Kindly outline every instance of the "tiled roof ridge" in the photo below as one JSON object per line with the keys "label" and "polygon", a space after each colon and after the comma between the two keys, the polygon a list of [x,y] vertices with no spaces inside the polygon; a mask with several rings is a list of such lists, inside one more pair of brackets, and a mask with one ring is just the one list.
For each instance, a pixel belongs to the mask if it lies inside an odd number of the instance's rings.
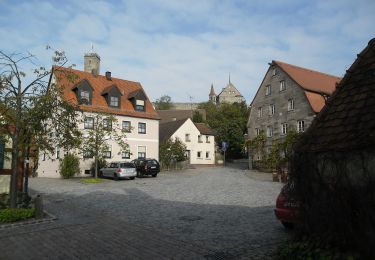
{"label": "tiled roof ridge", "polygon": [[[54,65],[53,67],[54,71],[55,69],[60,70],[71,70],[73,72],[75,71],[81,73],[89,75],[96,78],[106,78],[106,76],[105,75],[101,75],[99,74],[95,76],[90,72],[87,72],[83,70],[73,69],[74,68],[60,66]],[[134,81],[118,78],[111,76],[112,80],[115,79],[113,80],[123,81],[127,82],[140,84],[140,82],[136,81]],[[113,82],[112,85],[114,84]]]}
{"label": "tiled roof ridge", "polygon": [[173,121],[172,121],[161,123],[160,122],[160,127],[161,125],[172,124],[176,124],[182,122],[183,123],[189,119],[191,118],[183,118],[185,119],[181,119]]}
{"label": "tiled roof ridge", "polygon": [[326,73],[315,70],[314,70],[307,68],[295,65],[280,61],[276,60],[273,60],[272,62],[277,64],[281,63],[279,64],[285,64],[285,65],[293,67],[297,69],[301,69],[312,73],[315,73],[327,76],[336,78],[340,80],[341,79],[342,79],[341,77]]}

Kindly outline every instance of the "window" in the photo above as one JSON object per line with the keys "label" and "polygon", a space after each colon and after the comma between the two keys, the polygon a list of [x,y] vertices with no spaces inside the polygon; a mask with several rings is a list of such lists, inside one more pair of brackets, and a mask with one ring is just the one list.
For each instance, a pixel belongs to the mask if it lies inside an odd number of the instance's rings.
{"label": "window", "polygon": [[111,96],[110,99],[110,106],[113,107],[119,107],[119,97]]}
{"label": "window", "polygon": [[283,80],[281,81],[280,82],[280,91],[282,91],[286,90],[285,81]]}
{"label": "window", "polygon": [[89,151],[84,151],[83,154],[83,158],[93,158],[93,152]]}
{"label": "window", "polygon": [[145,101],[143,100],[136,100],[136,110],[139,111],[144,111],[145,109],[144,110],[145,105]]}
{"label": "window", "polygon": [[275,114],[275,105],[273,104],[272,103],[269,107],[269,115],[271,116]]}
{"label": "window", "polygon": [[272,76],[274,76],[278,73],[277,72],[276,68],[273,68],[272,71]]}
{"label": "window", "polygon": [[129,132],[130,134],[131,130],[131,122],[129,121],[122,121],[122,130],[125,132]]}
{"label": "window", "polygon": [[204,142],[202,140],[202,136],[200,135],[198,135],[198,142],[200,143]]}
{"label": "window", "polygon": [[209,159],[210,157],[210,153],[208,152],[206,152],[206,159]]}
{"label": "window", "polygon": [[111,151],[103,151],[103,155],[102,153],[103,157],[103,158],[107,158],[110,159],[111,157]]}
{"label": "window", "polygon": [[122,159],[130,159],[130,152],[128,151],[123,151],[122,154]]}
{"label": "window", "polygon": [[203,152],[199,151],[197,153],[197,158],[201,158],[202,153]]}
{"label": "window", "polygon": [[272,126],[268,126],[267,129],[267,137],[272,137],[273,135],[273,127]]}
{"label": "window", "polygon": [[301,121],[297,121],[297,131],[300,132],[304,132],[305,129],[304,122],[302,119]]}
{"label": "window", "polygon": [[256,132],[256,136],[259,136],[261,131],[260,128],[255,128]]}
{"label": "window", "polygon": [[206,143],[210,143],[209,136],[206,136]]}
{"label": "window", "polygon": [[142,134],[146,134],[146,123],[138,123],[138,133]]}
{"label": "window", "polygon": [[146,146],[138,146],[138,158],[146,158]]}
{"label": "window", "polygon": [[190,138],[190,134],[185,134],[185,140],[186,142],[190,142],[191,141]]}
{"label": "window", "polygon": [[46,159],[46,153],[43,153],[43,159],[41,160],[45,161]]}
{"label": "window", "polygon": [[287,133],[288,128],[288,124],[287,123],[283,123],[281,126],[281,133],[282,135],[286,135]]}
{"label": "window", "polygon": [[90,117],[85,117],[84,122],[84,129],[93,129],[94,127],[94,118]]}
{"label": "window", "polygon": [[266,88],[266,95],[270,95],[272,90],[271,87],[271,85],[267,85]]}
{"label": "window", "polygon": [[112,122],[108,119],[103,119],[103,128],[107,130],[111,130],[112,128]]}
{"label": "window", "polygon": [[81,103],[86,104],[88,104],[90,101],[90,93],[87,91],[80,91],[80,99]]}
{"label": "window", "polygon": [[262,117],[262,107],[258,107],[258,111],[257,109],[258,113],[258,118]]}
{"label": "window", "polygon": [[290,111],[294,110],[294,100],[293,99],[289,99],[288,102],[288,111]]}

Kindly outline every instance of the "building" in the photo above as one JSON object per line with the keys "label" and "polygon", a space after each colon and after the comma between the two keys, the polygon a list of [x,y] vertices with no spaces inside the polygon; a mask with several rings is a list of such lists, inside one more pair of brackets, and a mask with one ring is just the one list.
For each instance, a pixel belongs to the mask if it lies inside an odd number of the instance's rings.
{"label": "building", "polygon": [[177,138],[185,144],[187,148],[186,151],[186,155],[188,158],[190,164],[215,164],[215,141],[214,132],[207,126],[203,123],[193,123],[191,118],[184,119],[160,124],[160,129],[159,142],[161,143],[169,138],[173,139]]}
{"label": "building", "polygon": [[215,91],[212,83],[210,91],[209,96],[209,101],[217,105],[221,103],[230,103],[228,104],[245,102],[246,100],[238,90],[231,82],[229,76],[229,81],[227,85],[222,90],[217,96],[215,93]]}
{"label": "building", "polygon": [[[104,75],[100,75],[100,57],[95,53],[90,53],[85,55],[85,67],[83,71],[60,67],[53,67],[53,71],[51,77],[51,84],[57,84],[62,87],[64,98],[79,106],[79,110],[82,111],[82,121],[79,126],[85,137],[85,132],[92,128],[95,114],[99,112],[103,112],[114,116],[122,126],[127,133],[126,142],[129,144],[130,152],[121,151],[117,143],[110,139],[108,141],[110,148],[104,155],[108,162],[122,160],[130,160],[141,157],[149,157],[158,159],[159,143],[159,115],[154,109],[150,101],[139,82],[135,82],[112,77],[111,72],[107,71]],[[58,167],[59,161],[65,153],[57,146],[54,154],[40,153],[38,172],[38,176],[45,177],[59,177]],[[81,175],[90,174],[90,168],[93,161],[92,155],[88,155],[81,151],[77,151],[81,159],[80,165]],[[67,78],[69,74],[74,74],[76,78],[73,82]]]}
{"label": "building", "polygon": [[[250,140],[263,133],[266,135],[267,139],[265,146],[266,152],[270,151],[273,141],[282,138],[287,134],[288,130],[294,129],[298,132],[304,132],[311,124],[316,115],[324,107],[326,99],[332,94],[340,80],[338,77],[315,71],[278,61],[272,61],[256,94],[251,104],[251,108],[247,125],[248,131],[248,137]],[[249,166],[250,168],[253,160],[261,160],[261,154],[255,154],[249,153]]]}

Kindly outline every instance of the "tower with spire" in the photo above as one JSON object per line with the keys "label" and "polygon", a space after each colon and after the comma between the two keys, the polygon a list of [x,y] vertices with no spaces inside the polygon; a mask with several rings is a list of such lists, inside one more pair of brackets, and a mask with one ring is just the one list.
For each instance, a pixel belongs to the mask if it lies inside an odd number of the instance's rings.
{"label": "tower with spire", "polygon": [[213,84],[211,84],[211,89],[209,95],[209,101],[216,105],[216,95],[214,89]]}

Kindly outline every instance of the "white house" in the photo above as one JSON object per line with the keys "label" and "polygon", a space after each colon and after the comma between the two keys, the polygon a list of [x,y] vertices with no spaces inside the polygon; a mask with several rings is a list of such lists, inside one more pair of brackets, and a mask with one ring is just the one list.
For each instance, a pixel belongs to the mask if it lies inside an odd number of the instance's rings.
{"label": "white house", "polygon": [[186,153],[189,159],[190,164],[215,164],[215,140],[214,133],[209,127],[202,123],[193,123],[191,118],[184,119],[160,124],[160,132],[159,139],[160,143],[170,138],[173,139],[177,138],[183,142],[186,146]]}
{"label": "white house", "polygon": [[[129,145],[130,151],[128,152],[121,151],[116,142],[110,139],[108,141],[110,148],[104,155],[107,161],[131,160],[137,158],[159,158],[159,115],[154,109],[150,101],[139,82],[135,82],[112,77],[110,72],[106,72],[104,76],[99,74],[100,62],[100,58],[96,53],[85,54],[85,70],[81,71],[68,68],[58,67],[54,67],[51,77],[51,84],[57,84],[62,88],[64,97],[74,104],[79,105],[79,109],[83,120],[79,127],[82,131],[84,136],[84,132],[93,127],[95,113],[102,112],[113,115],[126,133],[126,141]],[[64,151],[57,146],[54,154],[40,153],[39,164],[37,172],[39,177],[60,177],[58,169],[59,165],[59,161],[64,155]],[[80,151],[81,162],[80,163],[81,176],[89,175],[93,158],[86,154]],[[70,74],[74,74],[76,78],[73,82],[67,78]]]}

